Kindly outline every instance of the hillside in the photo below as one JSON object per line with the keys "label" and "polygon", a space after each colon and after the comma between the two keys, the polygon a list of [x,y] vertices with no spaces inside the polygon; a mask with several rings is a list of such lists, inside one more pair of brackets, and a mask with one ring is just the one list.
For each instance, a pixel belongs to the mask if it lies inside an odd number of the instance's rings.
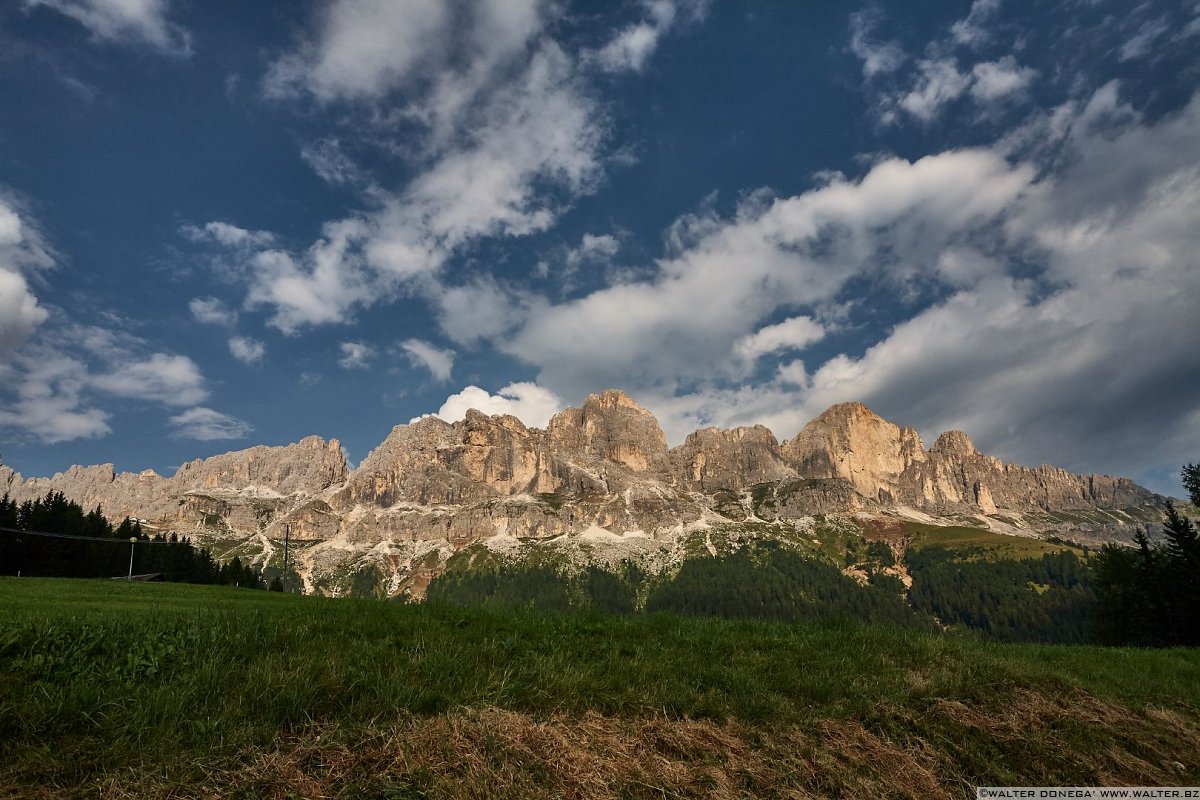
{"label": "hillside", "polygon": [[0,797],[168,796],[327,797],[686,797],[783,796],[966,797],[972,785],[1193,785],[1200,780],[1200,659],[1195,650],[1139,650],[988,644],[965,638],[843,623],[785,625],[681,618],[546,614],[298,597],[222,588],[39,579],[0,579],[0,667],[8,677],[0,690]]}
{"label": "hillside", "polygon": [[634,558],[657,569],[675,569],[696,537],[759,535],[786,539],[811,535],[818,517],[868,530],[909,522],[962,526],[1027,537],[1054,534],[1085,542],[1127,540],[1135,530],[1161,519],[1161,499],[1126,478],[1073,474],[1051,466],[1032,468],[1007,464],[979,452],[963,432],[946,432],[927,450],[914,429],[896,426],[857,403],[835,405],[781,444],[767,428],[701,429],[670,449],[655,417],[621,392],[607,390],[555,415],[545,430],[528,428],[512,416],[489,417],[473,411],[453,425],[431,416],[396,428],[352,471],[338,443],[312,436],[285,447],[256,447],[185,464],[170,479],[151,472],[117,474],[110,465],[74,468],[49,478],[26,478],[0,465],[0,489],[20,501],[58,490],[90,510],[99,504],[110,518],[136,517],[151,527],[183,533],[223,558],[241,557],[275,572],[282,570],[285,538],[294,574],[283,576],[311,593],[346,594],[356,589],[418,598],[455,555],[474,545],[516,556],[530,544],[549,543],[578,564]]}

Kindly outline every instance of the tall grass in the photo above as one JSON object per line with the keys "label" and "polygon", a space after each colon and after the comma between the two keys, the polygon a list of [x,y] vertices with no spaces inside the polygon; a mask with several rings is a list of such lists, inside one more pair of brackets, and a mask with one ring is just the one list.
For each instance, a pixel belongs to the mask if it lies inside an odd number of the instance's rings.
{"label": "tall grass", "polygon": [[[1139,713],[1148,707],[1164,708],[1193,721],[1200,712],[1200,654],[1190,649],[1155,651],[982,643],[974,639],[839,622],[792,625],[655,615],[632,617],[559,614],[299,597],[226,588],[61,580],[0,579],[0,784],[75,787],[122,769],[153,770],[182,781],[218,764],[233,764],[285,737],[320,730],[351,738],[406,719],[487,708],[505,709],[539,719],[597,714],[617,719],[692,719],[759,729],[808,728],[828,720],[861,720],[898,736],[921,734],[923,711],[947,702],[999,709],[1021,693],[1056,698],[1083,696]],[[978,771],[995,768],[987,748],[960,757]]]}

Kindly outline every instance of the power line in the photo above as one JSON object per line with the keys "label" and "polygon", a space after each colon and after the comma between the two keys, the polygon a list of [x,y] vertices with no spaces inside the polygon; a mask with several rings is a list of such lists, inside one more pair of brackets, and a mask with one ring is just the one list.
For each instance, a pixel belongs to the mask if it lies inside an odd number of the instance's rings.
{"label": "power line", "polygon": [[[27,535],[96,542],[102,542],[123,544],[128,542],[128,538],[97,537],[26,530],[4,527],[0,527],[0,532],[16,535]],[[182,539],[178,542],[162,541],[157,541],[149,539],[138,539],[136,543],[146,545],[160,545],[185,543]]]}

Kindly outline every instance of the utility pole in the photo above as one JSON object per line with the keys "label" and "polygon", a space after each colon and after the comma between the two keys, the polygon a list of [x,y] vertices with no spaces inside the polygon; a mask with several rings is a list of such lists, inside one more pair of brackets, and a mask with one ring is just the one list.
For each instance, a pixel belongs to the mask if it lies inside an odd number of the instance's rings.
{"label": "utility pole", "polygon": [[136,537],[130,537],[131,549],[130,554],[129,569],[127,578],[127,582],[131,582],[134,557],[134,552],[135,544],[137,540]]}
{"label": "utility pole", "polygon": [[290,536],[290,523],[285,523],[285,542],[284,565],[283,569],[285,574],[288,568],[289,558],[289,552],[288,552]]}

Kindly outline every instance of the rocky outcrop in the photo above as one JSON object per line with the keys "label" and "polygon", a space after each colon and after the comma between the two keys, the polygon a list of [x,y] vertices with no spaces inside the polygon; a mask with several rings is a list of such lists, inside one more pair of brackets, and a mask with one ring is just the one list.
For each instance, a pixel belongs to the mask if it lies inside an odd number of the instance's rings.
{"label": "rocky outcrop", "polygon": [[310,436],[294,444],[278,447],[259,446],[186,463],[169,479],[149,470],[138,473],[116,473],[112,464],[84,467],[74,466],[49,478],[22,479],[16,474],[8,490],[15,501],[33,500],[55,490],[88,509],[99,506],[110,519],[137,518],[165,528],[187,528],[211,523],[214,517],[220,518],[225,526],[236,531],[256,530],[266,525],[275,513],[346,481],[347,465],[339,442]]}
{"label": "rocky outcrop", "polygon": [[762,425],[730,429],[704,428],[691,433],[682,445],[670,451],[673,472],[681,484],[692,490],[709,493],[723,489],[738,490],[759,484],[790,480],[797,477],[797,472],[784,458],[774,433]]}
{"label": "rocky outcrop", "polygon": [[1097,475],[1077,475],[1048,465],[1034,468],[1007,464],[979,452],[969,437],[959,430],[942,433],[927,452],[915,430],[890,424],[860,403],[837,404],[809,423],[795,438],[781,445],[785,459],[802,477],[839,478],[850,482],[859,494],[884,506],[905,505],[931,513],[972,513],[995,514],[1004,509],[1017,512],[1117,508],[1158,503],[1158,497],[1128,479]]}
{"label": "rocky outcrop", "polygon": [[839,478],[847,481],[863,496],[887,503],[895,501],[901,477],[910,466],[927,458],[919,436],[913,428],[902,428],[881,418],[861,403],[837,404],[813,420],[793,439],[784,443],[782,449],[783,456],[801,476],[813,478]]}

